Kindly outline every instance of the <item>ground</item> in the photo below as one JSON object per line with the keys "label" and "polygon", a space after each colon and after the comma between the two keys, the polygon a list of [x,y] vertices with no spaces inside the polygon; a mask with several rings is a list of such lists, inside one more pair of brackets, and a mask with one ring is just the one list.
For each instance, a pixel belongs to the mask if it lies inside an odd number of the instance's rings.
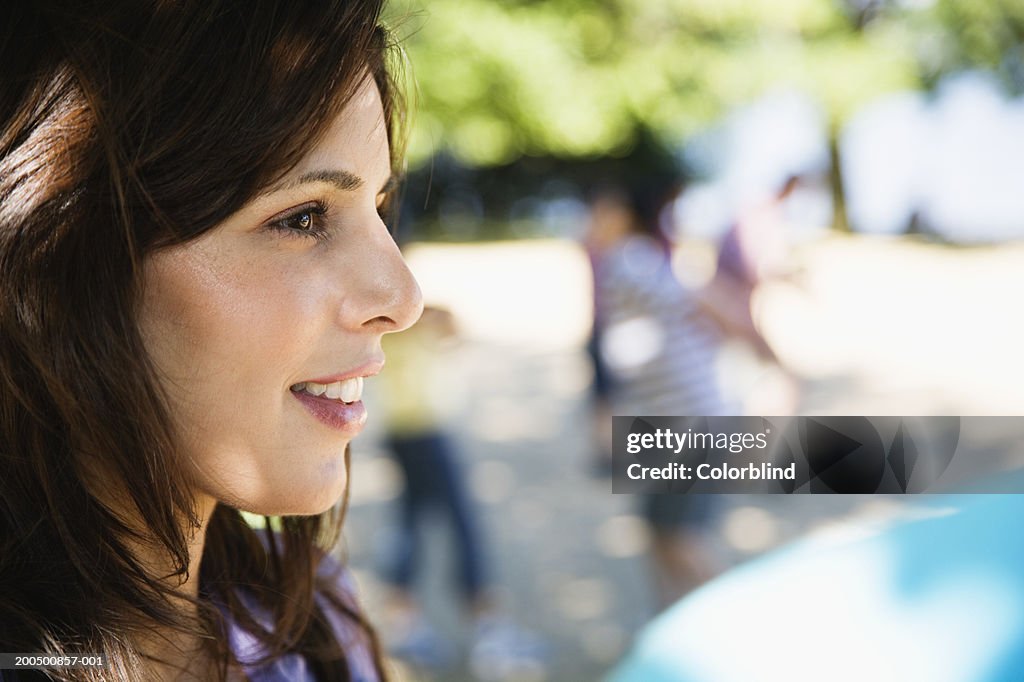
{"label": "ground", "polygon": [[[457,442],[486,537],[489,557],[503,607],[518,624],[548,639],[552,649],[547,665],[516,680],[594,681],[619,658],[655,607],[646,554],[648,541],[631,496],[610,494],[610,480],[594,473],[588,390],[590,373],[582,347],[589,322],[589,278],[584,254],[571,242],[547,240],[475,245],[423,245],[408,254],[428,302],[449,307],[459,321],[462,336],[446,385],[438,387],[438,398],[455,404],[450,430]],[[794,254],[795,279],[765,289],[757,303],[765,334],[799,378],[799,401],[791,409],[803,414],[991,415],[1024,413],[1024,393],[1017,384],[1024,375],[1024,316],[1018,315],[1014,293],[1024,290],[1024,247],[953,248],[906,240],[835,236],[802,245]],[[875,520],[908,513],[902,498],[857,496],[727,496],[721,516],[709,531],[723,563],[732,565],[810,532],[852,532],[842,521],[855,520],[861,528]],[[372,427],[354,446],[352,502],[345,544],[371,618],[381,620],[385,593],[378,573],[390,546],[393,502],[401,484],[373,425],[373,401],[385,399],[367,388]],[[424,581],[428,611],[440,631],[465,646],[466,632],[453,601],[444,534],[437,533],[428,553],[429,571]],[[725,355],[725,377],[745,395],[758,397],[756,414],[780,414],[785,401],[772,405],[772,378],[735,347]],[[706,245],[684,245],[679,263],[690,281],[699,281],[710,263]],[[435,675],[434,680],[474,680],[467,668],[458,665]],[[402,679],[432,679],[426,675],[403,670]],[[997,448],[1009,445],[1000,433],[992,435]]]}

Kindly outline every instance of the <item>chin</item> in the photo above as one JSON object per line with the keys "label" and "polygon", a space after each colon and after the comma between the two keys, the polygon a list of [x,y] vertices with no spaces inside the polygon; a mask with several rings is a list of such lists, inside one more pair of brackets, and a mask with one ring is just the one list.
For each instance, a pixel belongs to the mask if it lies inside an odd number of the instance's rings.
{"label": "chin", "polygon": [[263,504],[253,504],[233,505],[243,511],[260,516],[315,516],[326,512],[340,502],[344,488],[342,492],[334,496],[318,498],[314,500],[309,498],[276,501]]}
{"label": "chin", "polygon": [[340,481],[328,488],[324,488],[324,481],[319,481],[317,487],[299,490],[285,498],[278,497],[270,507],[276,509],[275,513],[267,515],[281,516],[288,515],[300,515],[309,516],[322,514],[339,503],[346,490],[346,481],[344,475]]}
{"label": "chin", "polygon": [[302,504],[300,510],[292,513],[292,515],[307,515],[309,516],[322,514],[334,507],[341,501],[345,491],[345,487],[343,484],[336,492],[332,494],[315,501],[309,500]]}
{"label": "chin", "polygon": [[205,489],[211,497],[222,503],[246,512],[262,516],[312,516],[324,513],[339,503],[345,493],[349,482],[347,460],[347,446],[342,456],[317,453],[310,457],[293,459],[286,466],[279,462],[272,466],[235,467],[230,477],[221,478]]}
{"label": "chin", "polygon": [[266,491],[268,494],[231,499],[230,495],[220,500],[225,503],[242,511],[262,516],[312,516],[322,514],[338,504],[345,492],[347,485],[347,477],[343,469],[339,477],[324,476],[311,478],[307,484],[290,485],[271,491]]}

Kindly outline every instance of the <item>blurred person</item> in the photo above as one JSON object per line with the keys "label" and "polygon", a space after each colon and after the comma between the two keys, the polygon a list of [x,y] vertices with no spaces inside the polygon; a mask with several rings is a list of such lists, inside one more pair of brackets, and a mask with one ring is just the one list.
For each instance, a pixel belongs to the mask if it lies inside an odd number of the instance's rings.
{"label": "blurred person", "polygon": [[593,201],[587,240],[593,250],[595,267],[595,297],[600,303],[599,355],[606,368],[609,393],[617,414],[674,415],[727,415],[734,407],[721,391],[715,365],[722,333],[702,307],[697,291],[687,289],[673,273],[671,259],[672,245],[661,226],[661,210],[670,197],[655,193],[604,188]]}
{"label": "blurred person", "polygon": [[716,322],[724,333],[749,345],[761,360],[777,367],[767,405],[756,404],[748,406],[756,412],[767,412],[773,414],[790,414],[795,410],[798,398],[798,381],[781,361],[762,333],[754,315],[754,301],[757,290],[768,283],[790,278],[793,273],[790,260],[785,213],[786,202],[800,186],[800,176],[794,175],[788,177],[779,189],[769,197],[743,209],[720,242],[716,270],[712,279],[702,290],[700,300],[704,309]]}
{"label": "blurred person", "polygon": [[763,284],[787,275],[788,268],[783,207],[787,198],[791,196],[800,184],[800,176],[792,175],[786,179],[776,193],[766,200],[744,209],[726,232],[719,246],[718,261],[714,277],[703,292],[703,300],[707,309],[726,332],[751,344],[758,354],[774,363],[780,364],[777,356],[760,331],[754,317],[754,293]]}
{"label": "blurred person", "polygon": [[[877,680],[881,682],[1016,682],[1024,678],[1024,542],[1019,541],[1018,521],[1024,514],[1024,495],[1015,494],[934,495],[908,505],[900,517],[874,527],[852,527],[848,533],[805,539],[722,575],[664,612],[641,632],[631,652],[608,677],[606,682],[797,682]],[[1020,471],[1010,474],[1018,481],[1005,489],[1020,487]]]}
{"label": "blurred person", "polygon": [[[379,24],[380,2],[262,3],[211,0],[199,3],[3,3],[0,15],[0,317],[0,650],[49,656],[106,655],[106,667],[3,670],[2,680],[378,680],[386,677],[374,631],[360,610],[348,572],[330,554],[340,531],[349,489],[349,443],[363,428],[362,382],[382,367],[381,337],[410,326],[421,313],[421,293],[382,220],[399,157],[395,93],[385,68],[388,39]],[[264,533],[247,525],[242,511],[265,516]]]}
{"label": "blurred person", "polygon": [[480,514],[466,485],[462,461],[445,424],[459,390],[447,358],[458,337],[453,313],[437,306],[426,306],[420,320],[410,330],[388,337],[384,344],[388,359],[388,370],[382,377],[385,396],[386,444],[403,474],[404,484],[398,503],[398,533],[395,554],[386,574],[393,589],[390,601],[392,653],[426,670],[446,667],[453,658],[452,644],[436,632],[425,615],[416,594],[416,579],[422,575],[424,549],[432,521],[439,520],[450,530],[453,542],[455,578],[461,608],[472,623],[471,664],[481,679],[502,679],[522,666],[535,667],[543,651],[537,637],[515,626],[501,611],[491,588],[482,533],[477,522]]}
{"label": "blurred person", "polygon": [[601,279],[601,236],[607,231],[604,224],[620,220],[618,203],[608,200],[603,200],[599,197],[590,207],[590,226],[583,241],[590,267],[592,291],[592,324],[585,348],[592,370],[590,405],[593,429],[593,463],[596,474],[607,474],[612,466],[611,442],[612,438],[612,376],[601,351],[604,329],[606,325],[598,283]]}
{"label": "blurred person", "polygon": [[[587,238],[595,255],[595,298],[601,302],[600,354],[608,369],[612,388],[610,394],[614,414],[657,416],[711,416],[735,414],[737,409],[722,395],[715,367],[721,335],[700,304],[697,293],[684,287],[672,271],[671,245],[660,225],[662,210],[673,194],[670,189],[654,184],[629,191],[604,187],[592,201],[592,217]],[[714,575],[717,563],[707,546],[707,530],[713,519],[714,496],[708,495],[643,495],[643,512],[652,532],[652,553],[660,603],[664,606]]]}

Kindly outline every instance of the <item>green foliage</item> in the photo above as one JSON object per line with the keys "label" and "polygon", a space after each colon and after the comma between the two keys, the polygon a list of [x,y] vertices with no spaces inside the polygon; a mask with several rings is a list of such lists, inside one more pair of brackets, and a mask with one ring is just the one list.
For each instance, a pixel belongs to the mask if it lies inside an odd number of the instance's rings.
{"label": "green foliage", "polygon": [[413,76],[418,85],[410,158],[413,168],[443,148],[467,165],[477,167],[504,165],[526,155],[581,159],[620,155],[629,149],[642,126],[655,131],[665,143],[677,143],[730,108],[775,88],[799,88],[818,97],[836,126],[866,101],[888,91],[922,86],[922,62],[931,59],[942,70],[966,63],[996,64],[1023,37],[1024,0],[937,0],[929,8],[913,10],[894,3],[868,23],[837,0],[478,0],[402,0],[389,6],[389,19],[407,50]]}
{"label": "green foliage", "polygon": [[[932,13],[935,23],[941,30],[941,38],[944,49],[936,56],[935,71],[940,72],[966,67],[981,67],[1000,71],[1009,57],[1021,60],[1024,41],[1024,0],[974,0],[967,2],[960,0],[937,0]],[[1007,82],[1009,86],[1020,91],[1020,83]]]}

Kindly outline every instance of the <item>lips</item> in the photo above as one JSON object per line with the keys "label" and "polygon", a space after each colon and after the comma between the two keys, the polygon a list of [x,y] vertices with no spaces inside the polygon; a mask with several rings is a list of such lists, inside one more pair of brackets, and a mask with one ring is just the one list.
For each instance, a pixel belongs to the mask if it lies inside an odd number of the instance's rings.
{"label": "lips", "polygon": [[361,431],[367,419],[366,409],[361,400],[364,378],[379,373],[383,366],[385,360],[381,357],[376,357],[354,369],[332,375],[304,381],[290,386],[290,392],[306,409],[315,418],[329,427],[353,437]]}
{"label": "lips", "polygon": [[365,378],[378,374],[384,366],[384,357],[380,355],[351,370],[338,373],[318,378],[308,378],[302,383],[315,383],[327,385],[337,382],[341,382],[359,377]]}
{"label": "lips", "polygon": [[353,438],[360,433],[367,419],[367,413],[362,400],[348,403],[323,396],[316,396],[304,391],[291,390],[292,394],[312,416],[330,428],[340,431]]}

